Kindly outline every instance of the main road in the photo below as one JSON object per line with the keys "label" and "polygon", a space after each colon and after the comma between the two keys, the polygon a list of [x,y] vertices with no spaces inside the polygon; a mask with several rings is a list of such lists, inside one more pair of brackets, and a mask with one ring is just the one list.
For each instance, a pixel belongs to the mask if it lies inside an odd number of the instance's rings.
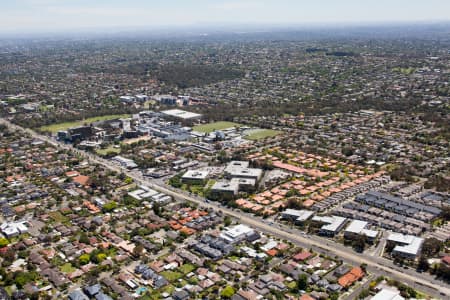
{"label": "main road", "polygon": [[32,130],[23,128],[11,123],[4,119],[0,119],[0,123],[2,123],[13,129],[27,132],[34,138],[44,141],[59,148],[72,151],[84,157],[90,161],[101,165],[115,172],[121,172],[133,179],[138,183],[149,187],[157,191],[172,196],[175,200],[187,201],[199,204],[204,207],[214,209],[239,220],[240,223],[248,225],[263,232],[268,233],[282,239],[288,240],[299,246],[306,248],[313,248],[314,250],[330,256],[334,255],[346,262],[355,265],[366,264],[369,270],[375,274],[388,276],[413,287],[422,290],[435,297],[439,298],[443,296],[450,297],[450,290],[449,286],[440,281],[433,279],[431,276],[424,273],[418,273],[410,269],[407,270],[395,265],[390,261],[381,257],[371,256],[366,254],[358,253],[342,245],[326,239],[315,236],[309,236],[298,230],[276,223],[267,223],[262,219],[238,210],[227,208],[213,202],[205,202],[205,199],[185,193],[159,182],[159,183],[146,178],[137,172],[130,171],[109,161],[87,152],[75,148],[70,145],[59,142],[49,137],[39,134]]}

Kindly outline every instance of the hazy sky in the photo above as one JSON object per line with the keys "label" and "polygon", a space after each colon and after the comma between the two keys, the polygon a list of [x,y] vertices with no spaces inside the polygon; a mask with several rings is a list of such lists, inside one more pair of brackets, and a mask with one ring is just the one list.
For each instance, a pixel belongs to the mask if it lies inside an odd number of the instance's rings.
{"label": "hazy sky", "polygon": [[228,23],[253,24],[349,23],[374,22],[450,20],[450,0],[0,0],[0,31],[4,32],[51,31],[59,31],[67,29],[87,28],[124,27],[152,27],[172,25],[177,26]]}

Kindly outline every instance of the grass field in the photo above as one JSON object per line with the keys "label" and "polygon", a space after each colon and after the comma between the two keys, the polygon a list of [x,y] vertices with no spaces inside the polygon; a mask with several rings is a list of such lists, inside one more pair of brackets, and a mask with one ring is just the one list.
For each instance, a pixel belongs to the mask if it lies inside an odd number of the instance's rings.
{"label": "grass field", "polygon": [[39,130],[48,132],[55,133],[62,130],[66,130],[70,128],[80,126],[84,124],[88,124],[93,122],[111,120],[121,118],[127,118],[131,116],[127,114],[122,114],[120,115],[108,115],[89,118],[82,120],[62,123],[49,125],[40,127]]}
{"label": "grass field", "polygon": [[65,216],[64,216],[58,211],[53,211],[55,212],[50,212],[48,215],[54,220],[57,222],[62,223],[68,222],[70,220]]}
{"label": "grass field", "polygon": [[109,147],[108,147],[104,149],[97,149],[94,151],[98,154],[103,156],[104,155],[108,154],[109,152],[113,152],[117,154],[120,154],[121,150],[120,148],[116,148],[112,146],[111,146]]}
{"label": "grass field", "polygon": [[249,135],[245,136],[245,139],[252,140],[257,140],[266,138],[271,137],[277,136],[277,135],[281,134],[281,132],[276,130],[266,129],[259,129],[255,130],[252,130],[252,131]]}
{"label": "grass field", "polygon": [[160,273],[163,276],[170,282],[174,282],[174,281],[179,279],[183,277],[183,274],[179,272],[173,271],[164,271]]}
{"label": "grass field", "polygon": [[242,126],[240,124],[232,122],[220,121],[221,122],[216,122],[202,125],[194,126],[193,129],[195,131],[201,132],[208,133],[212,132],[216,130],[221,130],[233,127],[240,126]]}
{"label": "grass field", "polygon": [[77,269],[75,268],[70,264],[72,263],[67,263],[63,265],[60,268],[63,273],[71,273],[75,271]]}
{"label": "grass field", "polygon": [[181,266],[180,265],[179,269],[183,274],[187,274],[191,272],[195,269],[195,266],[191,264],[185,264]]}

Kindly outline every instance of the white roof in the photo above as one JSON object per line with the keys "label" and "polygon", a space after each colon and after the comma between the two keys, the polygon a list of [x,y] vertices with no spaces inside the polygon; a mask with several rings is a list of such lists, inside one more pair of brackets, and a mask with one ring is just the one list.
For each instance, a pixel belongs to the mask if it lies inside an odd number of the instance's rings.
{"label": "white roof", "polygon": [[141,200],[142,199],[141,195],[147,192],[141,189],[139,189],[128,193],[128,195],[138,200]]}
{"label": "white roof", "polygon": [[151,191],[147,191],[144,193],[139,195],[141,198],[146,199],[144,198],[149,198],[156,195],[157,193],[158,195],[158,192],[154,190],[149,190]]}
{"label": "white roof", "polygon": [[355,233],[358,234],[367,226],[368,222],[359,220],[352,220],[351,222],[345,230],[345,232]]}
{"label": "white roof", "polygon": [[244,235],[248,235],[254,232],[254,230],[246,225],[240,224],[233,227],[223,231],[221,231],[223,232],[219,235],[223,238],[227,240],[233,240],[240,237]]}
{"label": "white roof", "polygon": [[8,236],[15,235],[22,233],[28,232],[28,230],[27,223],[24,221],[18,221],[20,222],[15,222],[5,223],[1,224],[0,228],[3,233]]}
{"label": "white roof", "polygon": [[414,237],[415,236],[409,235],[405,235],[400,233],[396,233],[394,232],[389,234],[388,241],[392,241],[397,243],[406,244],[410,244],[412,241]]}
{"label": "white roof", "polygon": [[262,246],[261,247],[262,250],[267,251],[268,251],[274,248],[278,245],[278,242],[274,241],[275,240],[270,240],[269,242]]}
{"label": "white roof", "polygon": [[173,117],[184,119],[188,119],[199,118],[203,115],[195,113],[182,110],[178,109],[173,109],[169,110],[161,111],[161,113],[168,116]]}
{"label": "white roof", "polygon": [[379,232],[375,230],[363,229],[361,232],[361,234],[367,235],[366,236],[371,238],[375,238],[377,237]]}
{"label": "white roof", "polygon": [[346,220],[346,218],[338,216],[314,216],[312,220],[315,221],[321,222],[326,224],[321,227],[321,229],[333,232],[336,232],[343,224]]}
{"label": "white roof", "polygon": [[383,289],[370,299],[372,300],[403,300],[406,299],[399,295],[399,292],[385,289]]}
{"label": "white roof", "polygon": [[182,177],[182,179],[202,179],[202,180],[207,178],[209,174],[209,171],[205,170],[188,170],[187,173],[186,171]]}
{"label": "white roof", "polygon": [[247,161],[231,161],[226,167],[224,171],[229,174],[233,177],[255,177],[259,178],[262,174],[262,170],[261,169],[253,168],[249,168],[249,162]]}
{"label": "white roof", "polygon": [[374,238],[378,235],[378,231],[374,230],[370,230],[365,228],[368,224],[368,222],[359,220],[352,220],[348,227],[345,230],[345,232],[357,234],[362,234],[368,236],[366,237]]}
{"label": "white roof", "polygon": [[396,252],[413,255],[418,255],[424,239],[422,238],[410,235],[405,235],[398,233],[391,233],[388,238],[389,241],[392,241],[401,244],[394,247],[393,251]]}
{"label": "white roof", "polygon": [[287,209],[281,214],[285,215],[297,217],[296,220],[299,221],[304,221],[310,218],[314,213],[313,211],[303,210]]}
{"label": "white roof", "polygon": [[235,178],[231,179],[231,182],[234,182],[240,185],[254,185],[256,184],[256,180],[255,179],[247,178]]}

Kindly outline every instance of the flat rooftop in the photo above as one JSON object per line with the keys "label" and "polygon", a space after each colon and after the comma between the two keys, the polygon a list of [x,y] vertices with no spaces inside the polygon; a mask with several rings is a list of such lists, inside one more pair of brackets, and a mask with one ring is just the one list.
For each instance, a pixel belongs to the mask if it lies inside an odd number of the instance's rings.
{"label": "flat rooftop", "polygon": [[211,188],[211,190],[216,191],[228,191],[232,192],[237,193],[237,192],[239,188],[239,183],[235,181],[217,181]]}
{"label": "flat rooftop", "polygon": [[410,235],[405,235],[398,233],[391,233],[388,238],[388,241],[391,241],[402,244],[394,247],[393,251],[412,255],[418,255],[419,252],[424,241],[424,239],[422,238]]}
{"label": "flat rooftop", "polygon": [[169,110],[161,111],[162,114],[167,116],[172,117],[178,118],[186,120],[191,119],[201,118],[202,116],[203,115],[199,114],[182,110],[178,109],[173,109]]}
{"label": "flat rooftop", "polygon": [[186,171],[182,177],[182,179],[196,179],[203,180],[207,178],[209,174],[209,171],[203,170],[188,170],[187,173]]}
{"label": "flat rooftop", "polygon": [[320,229],[333,232],[337,232],[347,219],[343,217],[337,216],[315,216],[311,219],[314,221],[325,223]]}
{"label": "flat rooftop", "polygon": [[362,234],[368,236],[366,237],[374,238],[378,235],[378,231],[366,229],[368,222],[359,220],[352,220],[351,222],[345,230],[345,232],[357,234]]}
{"label": "flat rooftop", "polygon": [[287,209],[281,214],[284,215],[296,217],[296,221],[304,221],[310,218],[314,213],[313,211],[303,210]]}

